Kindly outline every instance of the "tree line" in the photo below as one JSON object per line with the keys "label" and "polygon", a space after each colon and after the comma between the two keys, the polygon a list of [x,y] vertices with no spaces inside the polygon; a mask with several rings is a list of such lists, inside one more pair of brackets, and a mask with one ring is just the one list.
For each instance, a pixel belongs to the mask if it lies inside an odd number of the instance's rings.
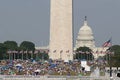
{"label": "tree line", "polygon": [[[0,43],[0,60],[7,59],[11,58],[11,59],[15,58],[19,59],[18,58],[22,59],[23,56],[23,59],[30,59],[32,54],[32,58],[37,59],[42,58],[40,59],[44,58],[42,59],[48,59],[48,55],[43,53],[46,53],[44,52],[42,53],[38,51],[39,54],[34,54],[35,50],[35,44],[32,42],[28,41],[24,41],[20,43],[20,45],[18,45],[18,43],[15,41],[6,41],[2,43]],[[17,53],[15,54],[10,54],[9,56],[8,51],[17,51]],[[27,51],[26,54],[25,54],[21,53],[23,54],[18,54],[19,51],[19,53],[22,52],[23,51],[25,51],[23,52]]]}
{"label": "tree line", "polygon": [[[106,66],[119,67],[120,67],[120,45],[114,45],[110,47],[105,51],[109,52],[110,53],[106,53],[105,56],[100,56],[100,58],[102,58],[108,62],[108,65]],[[88,47],[80,47],[76,49],[76,53],[77,51],[75,58],[76,59],[82,59],[89,60],[93,60],[94,58],[93,54],[91,52],[93,51]],[[109,54],[113,52],[114,52],[114,54]],[[83,54],[82,54],[83,51],[85,53]],[[90,52],[88,55],[87,52]],[[82,52],[81,52],[81,51],[82,51]]]}
{"label": "tree line", "polygon": [[107,54],[103,57],[106,58],[107,57],[109,65],[108,66],[116,67],[120,67],[120,45],[114,45],[110,47],[107,51],[114,52],[114,54],[110,55],[111,54]]}

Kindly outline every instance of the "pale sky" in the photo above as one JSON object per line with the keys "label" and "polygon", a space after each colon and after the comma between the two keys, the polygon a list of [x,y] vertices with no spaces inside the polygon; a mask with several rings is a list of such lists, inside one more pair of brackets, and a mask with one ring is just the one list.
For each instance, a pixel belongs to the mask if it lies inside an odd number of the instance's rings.
{"label": "pale sky", "polygon": [[[49,37],[50,19],[50,0],[0,0],[0,43],[2,43],[5,41],[9,40],[13,40],[17,42],[19,44],[23,41],[30,41],[34,43],[35,43],[36,46],[47,46],[49,43]],[[95,42],[96,46],[100,46],[111,37],[112,37],[112,41],[113,45],[118,44],[120,44],[120,36],[119,38],[120,30],[120,0],[74,0],[74,42],[76,38],[79,30],[82,25],[83,25],[84,17],[85,16],[87,16],[88,24],[91,27],[94,34]]]}

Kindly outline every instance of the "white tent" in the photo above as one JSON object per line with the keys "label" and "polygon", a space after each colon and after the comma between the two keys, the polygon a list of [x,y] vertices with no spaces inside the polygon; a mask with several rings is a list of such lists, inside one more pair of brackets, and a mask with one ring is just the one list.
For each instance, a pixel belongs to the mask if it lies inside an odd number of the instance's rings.
{"label": "white tent", "polygon": [[85,68],[85,71],[90,71],[90,66],[87,65],[87,61],[83,60],[82,62],[81,60],[81,66]]}
{"label": "white tent", "polygon": [[39,69],[35,70],[35,72],[42,72],[40,71],[42,70]]}
{"label": "white tent", "polygon": [[14,65],[17,66],[21,67],[23,65],[19,64]]}

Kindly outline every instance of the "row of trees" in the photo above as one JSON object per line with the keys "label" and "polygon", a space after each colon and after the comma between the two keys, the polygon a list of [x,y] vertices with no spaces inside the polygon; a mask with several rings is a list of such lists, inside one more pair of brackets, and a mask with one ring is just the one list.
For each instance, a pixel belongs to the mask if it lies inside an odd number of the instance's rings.
{"label": "row of trees", "polygon": [[[9,51],[30,51],[34,52],[35,50],[35,44],[34,43],[29,41],[25,41],[21,42],[21,43],[19,46],[17,42],[13,41],[6,41],[2,43],[0,43],[0,58],[1,60],[5,59],[9,59],[9,57],[12,57],[12,59],[16,57],[17,59],[17,57],[21,58],[22,56],[23,55],[23,59],[27,59],[26,58],[27,55],[28,57],[27,58],[30,58],[31,54],[33,54],[33,58],[38,58],[36,59],[41,58],[42,58],[42,57],[44,53],[38,54],[36,55],[32,53],[30,54],[26,53],[28,54],[11,54],[10,55],[6,52]],[[46,55],[44,55],[47,60],[48,56]],[[40,53],[39,51],[38,53]]]}
{"label": "row of trees", "polygon": [[[120,45],[114,45],[110,47],[107,51],[112,52],[114,52],[114,54],[104,54],[106,55],[102,57],[101,55],[100,58],[101,56],[104,60],[107,60],[109,65],[108,66],[116,67],[120,67]],[[91,53],[92,51],[90,48],[86,47],[79,47],[78,49],[77,47],[75,59],[80,59],[93,60],[94,58],[93,54]],[[89,53],[90,54],[87,53],[88,51]],[[82,52],[81,53],[81,51],[82,51]],[[84,52],[84,53],[83,54],[83,52]]]}
{"label": "row of trees", "polygon": [[109,66],[108,64],[108,66],[116,67],[120,67],[120,45],[115,45],[111,46],[108,50],[111,52],[114,52],[114,54],[110,55],[111,54],[107,54],[103,57],[105,58],[106,56],[108,59]]}

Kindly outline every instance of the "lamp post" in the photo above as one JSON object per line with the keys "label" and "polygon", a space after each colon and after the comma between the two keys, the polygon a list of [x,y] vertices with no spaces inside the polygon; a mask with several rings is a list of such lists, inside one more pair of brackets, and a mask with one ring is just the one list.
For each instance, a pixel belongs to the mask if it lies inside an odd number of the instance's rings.
{"label": "lamp post", "polygon": [[22,54],[22,59],[23,61],[23,56],[24,52],[20,53]]}
{"label": "lamp post", "polygon": [[109,62],[110,74],[110,78],[112,78],[112,71],[111,60],[111,52],[110,51],[108,52],[109,56],[108,54],[109,58]]}

